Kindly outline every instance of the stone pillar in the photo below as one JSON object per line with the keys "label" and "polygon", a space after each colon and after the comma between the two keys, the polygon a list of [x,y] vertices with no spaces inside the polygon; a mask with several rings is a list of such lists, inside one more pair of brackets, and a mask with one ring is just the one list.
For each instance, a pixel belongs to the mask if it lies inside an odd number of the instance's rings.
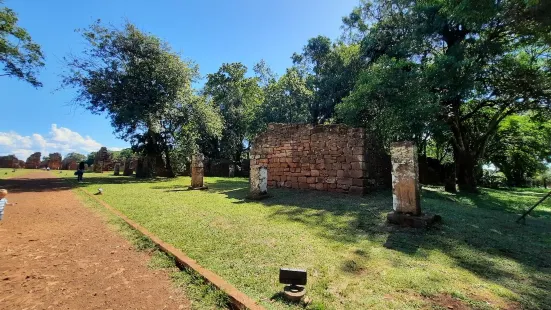
{"label": "stone pillar", "polygon": [[393,200],[393,208],[395,212],[416,215],[421,215],[419,187],[419,176],[417,148],[412,142],[408,141],[391,143],[392,180]]}
{"label": "stone pillar", "polygon": [[132,165],[133,165],[133,161],[132,160],[127,158],[125,161],[123,171],[123,175],[125,176],[129,176],[133,175],[134,171]]}
{"label": "stone pillar", "polygon": [[114,174],[115,176],[119,176],[120,174],[120,163],[116,163],[114,167]]}
{"label": "stone pillar", "polygon": [[417,149],[413,142],[409,141],[391,143],[392,180],[393,200],[393,206],[394,212],[388,214],[387,219],[390,223],[405,226],[420,228],[429,226],[435,222],[440,220],[440,217],[435,215],[425,215],[421,213],[418,158]]}
{"label": "stone pillar", "polygon": [[207,189],[203,182],[204,174],[204,155],[199,153],[197,154],[192,155],[191,172],[191,185],[188,189],[199,190]]}
{"label": "stone pillar", "polygon": [[267,167],[258,165],[251,165],[250,176],[250,192],[248,198],[253,199],[260,199],[268,197],[267,189],[268,187],[268,171]]}

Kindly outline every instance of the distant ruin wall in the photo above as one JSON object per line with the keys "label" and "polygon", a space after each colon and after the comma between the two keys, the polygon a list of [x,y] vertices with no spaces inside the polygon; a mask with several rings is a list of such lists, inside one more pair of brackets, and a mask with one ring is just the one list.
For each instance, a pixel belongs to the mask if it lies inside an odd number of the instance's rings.
{"label": "distant ruin wall", "polygon": [[[324,191],[339,192],[361,195],[388,182],[384,178],[390,179],[390,174],[381,176],[377,174],[370,176],[368,171],[378,171],[382,169],[372,167],[379,164],[365,160],[370,158],[374,160],[380,156],[370,156],[371,141],[367,141],[365,131],[360,128],[353,128],[343,125],[319,125],[315,126],[302,124],[270,124],[266,132],[262,133],[254,140],[251,151],[251,168],[265,165],[268,169],[268,187],[282,187],[302,189],[312,189]],[[390,162],[386,165],[390,168]]]}

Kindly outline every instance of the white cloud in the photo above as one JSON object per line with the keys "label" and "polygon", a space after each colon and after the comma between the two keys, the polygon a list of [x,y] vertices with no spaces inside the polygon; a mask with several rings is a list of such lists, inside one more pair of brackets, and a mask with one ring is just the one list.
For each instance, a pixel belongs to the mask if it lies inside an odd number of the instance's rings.
{"label": "white cloud", "polygon": [[[58,152],[64,155],[71,152],[76,152],[86,154],[98,150],[103,145],[89,136],[84,137],[80,134],[68,128],[60,127],[53,123],[47,136],[36,133],[29,136],[23,136],[13,131],[7,132],[0,132],[0,155],[4,155],[15,154],[21,160],[26,160],[28,156],[35,152],[41,152],[44,157],[50,153]],[[109,150],[118,150],[123,149],[118,147],[108,148]]]}

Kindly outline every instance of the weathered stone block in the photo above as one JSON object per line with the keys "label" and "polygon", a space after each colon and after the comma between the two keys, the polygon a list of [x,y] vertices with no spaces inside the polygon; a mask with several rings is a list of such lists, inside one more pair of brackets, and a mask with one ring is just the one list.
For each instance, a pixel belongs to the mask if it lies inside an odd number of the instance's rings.
{"label": "weathered stone block", "polygon": [[406,227],[421,228],[428,228],[436,223],[441,222],[441,217],[438,215],[429,214],[417,215],[418,216],[397,212],[392,212],[387,214],[387,220],[389,223],[398,225]]}
{"label": "weathered stone block", "polygon": [[352,154],[355,155],[363,155],[364,151],[364,148],[362,147],[353,147],[352,150]]}
{"label": "weathered stone block", "polygon": [[201,190],[203,189],[207,189],[204,185],[203,181],[204,177],[204,155],[202,154],[194,154],[192,156],[191,171],[192,177],[190,189],[196,190],[197,189]]}
{"label": "weathered stone block", "polygon": [[351,169],[356,170],[366,170],[366,163],[364,162],[354,162],[350,164]]}
{"label": "weathered stone block", "polygon": [[337,184],[342,185],[346,185],[351,186],[352,184],[352,178],[338,178],[337,180]]}
{"label": "weathered stone block", "polygon": [[250,192],[248,198],[253,199],[260,199],[265,197],[269,194],[267,193],[268,183],[268,172],[267,167],[263,166],[255,166],[251,167],[250,174]]}
{"label": "weathered stone block", "polygon": [[412,142],[408,141],[391,143],[392,178],[393,200],[393,208],[395,212],[402,213],[406,213],[414,215],[421,215],[419,187],[418,162],[417,148]]}
{"label": "weathered stone block", "polygon": [[364,177],[364,171],[360,170],[350,170],[349,172],[349,176],[356,179],[360,179],[360,178]]}

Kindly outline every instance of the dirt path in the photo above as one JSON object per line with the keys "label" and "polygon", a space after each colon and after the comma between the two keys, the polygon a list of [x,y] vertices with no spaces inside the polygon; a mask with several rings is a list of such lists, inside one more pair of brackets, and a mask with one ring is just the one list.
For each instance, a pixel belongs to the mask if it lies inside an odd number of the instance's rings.
{"label": "dirt path", "polygon": [[184,296],[173,288],[168,275],[164,271],[152,270],[147,267],[149,258],[147,254],[136,252],[128,242],[107,226],[103,219],[82,204],[66,183],[45,172],[36,172],[19,179],[1,180],[0,187],[8,187],[10,202],[19,202],[16,206],[6,207],[3,221],[0,224],[0,309],[189,309],[189,303]]}

